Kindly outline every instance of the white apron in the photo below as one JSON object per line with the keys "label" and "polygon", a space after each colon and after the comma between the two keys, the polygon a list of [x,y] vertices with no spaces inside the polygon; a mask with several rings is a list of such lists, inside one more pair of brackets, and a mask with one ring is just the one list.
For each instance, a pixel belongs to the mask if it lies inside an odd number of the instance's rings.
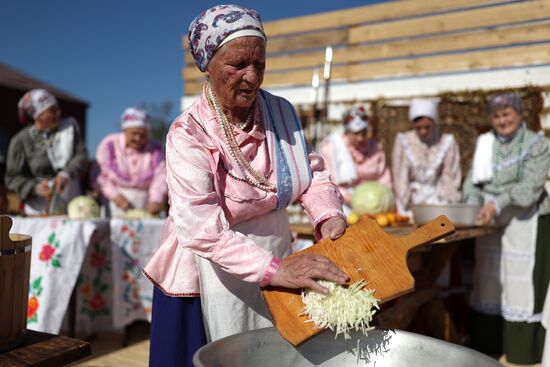
{"label": "white apron", "polygon": [[500,215],[496,218],[497,224],[505,226],[495,234],[482,237],[476,240],[476,263],[474,271],[474,286],[472,292],[471,304],[473,308],[483,313],[495,315],[501,314],[505,320],[515,322],[541,322],[541,313],[534,314],[534,287],[532,278],[534,269],[538,223],[538,204],[533,204],[530,208],[511,207],[504,209]]}
{"label": "white apron", "polygon": [[[272,326],[271,318],[261,294],[259,284],[245,282],[222,270],[220,266],[206,259],[195,255],[198,266],[202,309],[207,341],[211,342],[227,336],[255,329]],[[291,254],[291,235],[289,229],[288,215],[285,209],[280,209],[235,225],[232,229],[245,235],[263,248],[272,252],[274,256],[282,258]]]}
{"label": "white apron", "polygon": [[[48,214],[49,202],[42,197],[36,196],[29,199],[24,202],[24,213],[27,215],[39,215]],[[68,204],[70,200],[79,195],[81,192],[79,178],[74,178],[70,179],[62,192],[59,196],[61,201],[58,205],[58,207],[65,208],[65,213]],[[54,179],[48,181],[50,188],[53,188]]]}
{"label": "white apron", "polygon": [[[146,209],[147,204],[148,200],[148,189],[143,189],[129,188],[119,187],[118,192],[126,198],[130,205],[130,208],[139,209]],[[110,200],[109,203],[110,217],[125,217],[125,211],[117,206],[114,201]]]}

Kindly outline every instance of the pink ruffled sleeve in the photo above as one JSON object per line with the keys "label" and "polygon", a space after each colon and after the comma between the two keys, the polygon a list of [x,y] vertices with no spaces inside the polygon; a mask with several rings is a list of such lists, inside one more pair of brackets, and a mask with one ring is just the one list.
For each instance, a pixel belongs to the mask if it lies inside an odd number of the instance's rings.
{"label": "pink ruffled sleeve", "polygon": [[214,185],[215,175],[211,167],[213,160],[212,154],[199,142],[200,138],[195,137],[177,121],[169,133],[167,139],[166,158],[167,182],[170,194],[171,206],[171,215],[173,219],[179,245],[183,246],[197,255],[215,262],[228,272],[247,282],[259,282],[263,280],[266,270],[270,265],[273,255],[268,251],[260,247],[247,237],[230,229]]}
{"label": "pink ruffled sleeve", "polygon": [[324,162],[323,158],[320,154],[310,151],[309,156],[310,165],[313,177],[310,187],[299,197],[299,201],[303,207],[311,222],[314,228],[314,235],[317,240],[321,240],[320,228],[320,224],[329,218],[334,216],[338,216],[345,218],[342,208],[342,197],[336,185],[330,180],[330,176]]}
{"label": "pink ruffled sleeve", "polygon": [[163,160],[159,162],[159,163],[155,169],[153,178],[151,184],[149,188],[149,201],[159,203],[163,202],[167,194],[168,187],[166,181],[166,166],[164,158]]}
{"label": "pink ruffled sleeve", "polygon": [[380,175],[377,181],[387,186],[388,188],[393,189],[392,179],[390,170],[386,163],[386,157],[385,153],[381,144],[377,143],[376,151],[375,156],[376,156],[375,161],[378,162],[378,171]]}
{"label": "pink ruffled sleeve", "polygon": [[96,180],[97,186],[101,192],[107,199],[112,200],[118,195],[118,186],[109,178],[110,165],[109,163],[110,157],[108,145],[111,144],[115,145],[116,135],[109,135],[102,140],[98,147],[96,151],[96,161],[99,168],[99,173]]}

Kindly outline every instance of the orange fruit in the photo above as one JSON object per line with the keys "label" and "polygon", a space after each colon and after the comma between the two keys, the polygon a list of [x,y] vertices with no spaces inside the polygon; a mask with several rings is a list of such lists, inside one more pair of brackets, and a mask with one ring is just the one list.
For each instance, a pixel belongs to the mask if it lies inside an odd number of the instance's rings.
{"label": "orange fruit", "polygon": [[382,227],[385,227],[389,225],[389,221],[386,215],[382,214],[380,214],[376,216],[376,220],[378,224]]}

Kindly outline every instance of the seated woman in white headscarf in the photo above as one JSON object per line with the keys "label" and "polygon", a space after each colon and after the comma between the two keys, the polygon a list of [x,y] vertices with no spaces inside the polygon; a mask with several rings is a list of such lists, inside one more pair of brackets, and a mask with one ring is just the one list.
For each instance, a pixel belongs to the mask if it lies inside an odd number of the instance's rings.
{"label": "seated woman in white headscarf", "polygon": [[545,137],[528,129],[522,119],[520,97],[514,93],[507,93],[489,97],[489,116],[493,129],[478,137],[472,167],[464,184],[465,199],[470,203],[482,205],[477,219],[483,224],[496,223],[500,228],[497,233],[479,238],[476,242],[475,263],[472,294],[470,302],[472,307],[472,346],[484,352],[494,354],[504,353],[508,362],[519,364],[532,364],[541,362],[545,331],[541,325],[541,315],[550,277],[550,215],[549,200],[544,188],[550,162],[549,143]]}
{"label": "seated woman in white headscarf", "polygon": [[100,171],[95,184],[91,184],[99,189],[102,195],[109,200],[110,216],[123,216],[129,208],[146,210],[152,215],[157,215],[161,210],[167,195],[166,172],[164,153],[162,145],[150,137],[151,119],[144,109],[130,107],[125,110],[121,119],[122,132],[109,135],[102,140],[97,149],[96,156],[96,161]]}
{"label": "seated woman in white headscarf", "polygon": [[18,103],[19,115],[22,122],[33,121],[30,125],[22,130],[11,139],[8,151],[5,178],[7,188],[15,192],[24,205],[24,213],[30,215],[47,214],[54,194],[56,194],[55,214],[59,214],[70,200],[80,194],[80,186],[79,177],[88,169],[88,161],[86,147],[82,138],[78,124],[73,118],[61,118],[61,111],[55,97],[47,91],[42,89],[35,89],[26,93]]}
{"label": "seated woman in white headscarf", "polygon": [[409,110],[409,119],[412,123],[413,129],[396,135],[392,153],[392,170],[397,209],[400,213],[410,215],[411,204],[435,204],[454,203],[461,200],[460,186],[462,177],[460,165],[459,147],[452,134],[440,134],[438,122],[438,101],[426,99],[414,99]]}
{"label": "seated woman in white headscarf", "polygon": [[368,137],[369,119],[364,107],[359,105],[346,113],[343,120],[343,131],[339,130],[333,133],[323,141],[320,150],[333,180],[337,185],[344,199],[345,208],[348,212],[354,187],[365,181],[377,181],[392,189],[392,184],[390,171],[386,164],[386,158],[382,145],[374,139]]}

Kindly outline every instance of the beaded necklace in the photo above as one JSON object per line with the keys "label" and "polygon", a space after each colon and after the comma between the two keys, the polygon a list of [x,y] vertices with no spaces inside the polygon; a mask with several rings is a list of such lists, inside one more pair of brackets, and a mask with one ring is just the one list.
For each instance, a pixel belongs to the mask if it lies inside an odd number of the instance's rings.
{"label": "beaded necklace", "polygon": [[[276,185],[270,182],[269,179],[271,172],[266,176],[260,173],[253,168],[248,160],[244,156],[235,138],[232,127],[217,100],[214,94],[210,84],[207,84],[207,95],[211,106],[215,111],[222,129],[226,145],[228,146],[230,153],[243,175],[243,180],[249,184],[262,190],[268,192],[276,192]],[[251,119],[247,118],[246,124],[250,124]],[[253,114],[251,113],[249,117]]]}
{"label": "beaded necklace", "polygon": [[35,142],[39,149],[46,151],[53,146],[56,131],[53,129],[49,131],[41,131],[37,129],[32,125],[29,132],[31,137]]}
{"label": "beaded necklace", "polygon": [[237,127],[242,130],[247,130],[250,125],[252,121],[252,118],[254,114],[252,108],[244,122],[242,122],[236,123]]}

